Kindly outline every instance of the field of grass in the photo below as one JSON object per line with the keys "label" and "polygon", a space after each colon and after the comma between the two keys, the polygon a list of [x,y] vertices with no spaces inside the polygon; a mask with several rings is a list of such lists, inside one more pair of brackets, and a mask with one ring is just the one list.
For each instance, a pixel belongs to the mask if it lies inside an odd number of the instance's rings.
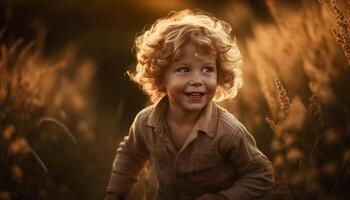
{"label": "field of grass", "polygon": [[[345,0],[301,1],[293,8],[276,0],[266,0],[267,9],[271,15],[267,22],[254,23],[255,16],[246,4],[235,1],[226,5],[223,11],[231,23],[244,59],[243,73],[244,85],[234,100],[219,103],[236,115],[254,136],[260,149],[266,154],[273,163],[276,173],[276,188],[268,199],[350,199],[350,27],[350,2]],[[27,43],[20,39],[9,42],[3,39],[6,27],[0,33],[0,199],[102,199],[109,175],[116,146],[127,131],[122,129],[120,124],[128,106],[124,100],[120,100],[115,109],[104,115],[106,109],[97,101],[96,72],[98,67],[92,58],[77,58],[77,48],[68,47],[54,57],[44,54],[44,35],[39,31],[33,43]],[[151,172],[145,168],[129,199],[152,199],[153,192],[156,187]],[[108,116],[102,128],[97,122],[102,121],[96,116]],[[255,24],[246,28],[245,24]]]}

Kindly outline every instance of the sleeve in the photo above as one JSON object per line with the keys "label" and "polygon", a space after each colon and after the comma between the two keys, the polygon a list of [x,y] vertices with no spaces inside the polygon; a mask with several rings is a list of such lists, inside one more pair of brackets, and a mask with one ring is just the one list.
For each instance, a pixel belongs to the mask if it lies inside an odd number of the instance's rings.
{"label": "sleeve", "polygon": [[238,171],[239,177],[235,182],[232,187],[226,190],[219,192],[219,194],[223,195],[229,200],[237,200],[256,199],[262,196],[271,190],[274,186],[274,171],[271,163],[264,154],[259,151],[257,147],[254,139],[250,133],[246,129],[242,124],[235,132],[237,134],[231,134],[229,139],[225,140],[227,144],[224,144],[225,148],[225,152],[229,160]]}
{"label": "sleeve", "polygon": [[124,198],[128,195],[137,179],[139,173],[148,159],[149,157],[149,152],[146,146],[146,142],[144,129],[142,129],[142,125],[141,121],[137,115],[134,121],[130,128],[129,133],[123,140],[119,145],[113,164],[112,171],[106,191],[107,192],[116,193]]}

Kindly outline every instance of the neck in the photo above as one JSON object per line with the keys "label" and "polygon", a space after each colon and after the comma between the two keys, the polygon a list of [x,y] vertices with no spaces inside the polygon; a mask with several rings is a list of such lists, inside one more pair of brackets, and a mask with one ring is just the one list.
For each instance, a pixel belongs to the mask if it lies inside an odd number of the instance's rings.
{"label": "neck", "polygon": [[193,112],[194,111],[188,111],[176,108],[176,107],[169,104],[167,115],[166,117],[168,121],[174,123],[184,125],[188,124],[189,125],[194,125],[197,121],[200,115],[201,111],[197,111]]}

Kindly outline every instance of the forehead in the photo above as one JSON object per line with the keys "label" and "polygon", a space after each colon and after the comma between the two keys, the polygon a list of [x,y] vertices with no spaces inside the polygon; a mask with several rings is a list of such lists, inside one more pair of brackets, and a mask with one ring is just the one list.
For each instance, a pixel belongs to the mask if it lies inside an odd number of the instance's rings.
{"label": "forehead", "polygon": [[210,51],[210,47],[204,46],[203,45],[201,46],[198,45],[193,42],[189,41],[189,42],[184,43],[180,48],[179,56],[175,59],[175,62],[187,61],[188,62],[194,61],[197,62],[216,63],[216,53],[212,53],[214,52]]}

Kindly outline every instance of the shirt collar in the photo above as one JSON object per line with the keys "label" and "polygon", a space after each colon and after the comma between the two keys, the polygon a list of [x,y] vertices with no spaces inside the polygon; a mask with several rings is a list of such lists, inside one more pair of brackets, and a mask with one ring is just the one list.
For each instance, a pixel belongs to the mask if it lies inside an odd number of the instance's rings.
{"label": "shirt collar", "polygon": [[[217,107],[215,103],[211,101],[210,101],[206,107],[205,107],[200,116],[200,117],[194,127],[197,131],[201,131],[206,133],[209,137],[214,137],[216,133],[217,122],[218,118],[217,113]],[[154,127],[157,133],[161,133],[164,122],[166,110],[168,109],[168,100],[167,96],[163,96],[154,106],[154,109],[153,109],[147,122],[147,126]]]}

